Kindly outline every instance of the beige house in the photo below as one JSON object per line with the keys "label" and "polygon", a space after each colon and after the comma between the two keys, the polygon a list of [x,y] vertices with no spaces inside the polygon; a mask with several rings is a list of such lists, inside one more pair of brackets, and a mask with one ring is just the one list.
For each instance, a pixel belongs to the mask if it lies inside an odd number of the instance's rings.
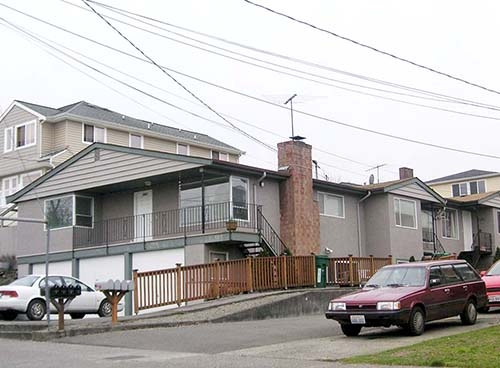
{"label": "beige house", "polygon": [[228,161],[238,163],[242,151],[204,134],[182,130],[134,118],[82,101],[64,107],[53,108],[15,100],[0,117],[0,210],[6,208],[5,198],[22,188],[94,142],[106,143],[129,147]]}
{"label": "beige house", "polygon": [[482,193],[493,192],[500,190],[500,173],[474,169],[434,179],[425,183],[442,196],[446,198],[459,197],[478,194]]}

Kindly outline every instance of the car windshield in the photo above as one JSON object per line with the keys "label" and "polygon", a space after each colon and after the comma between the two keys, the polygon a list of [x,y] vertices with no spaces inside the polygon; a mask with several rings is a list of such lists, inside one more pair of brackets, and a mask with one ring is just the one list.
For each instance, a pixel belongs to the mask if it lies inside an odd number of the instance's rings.
{"label": "car windshield", "polygon": [[393,267],[383,268],[376,272],[368,281],[364,287],[388,287],[411,286],[425,286],[425,267],[412,267]]}
{"label": "car windshield", "polygon": [[12,285],[23,286],[27,286],[31,287],[39,277],[37,276],[26,276],[16,280],[9,284]]}
{"label": "car windshield", "polygon": [[497,262],[490,268],[486,275],[491,276],[500,275],[500,262]]}

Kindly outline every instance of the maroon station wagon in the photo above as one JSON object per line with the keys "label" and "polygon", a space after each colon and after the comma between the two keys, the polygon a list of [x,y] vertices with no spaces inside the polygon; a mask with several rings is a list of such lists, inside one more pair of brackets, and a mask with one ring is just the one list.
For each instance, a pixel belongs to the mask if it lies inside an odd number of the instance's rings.
{"label": "maroon station wagon", "polygon": [[346,336],[357,336],[360,332],[362,327],[387,327],[394,325],[402,327],[411,335],[420,335],[424,332],[425,322],[459,315],[463,324],[470,325],[475,323],[477,318],[477,310],[485,307],[487,301],[485,284],[478,273],[464,260],[443,260],[441,261],[416,262],[386,266],[377,271],[360,290],[343,296],[330,301],[325,318],[337,320],[341,325],[341,329]]}

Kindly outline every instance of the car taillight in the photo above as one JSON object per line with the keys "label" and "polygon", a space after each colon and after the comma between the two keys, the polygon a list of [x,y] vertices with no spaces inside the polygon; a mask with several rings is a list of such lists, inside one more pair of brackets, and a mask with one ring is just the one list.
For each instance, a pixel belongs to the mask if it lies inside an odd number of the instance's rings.
{"label": "car taillight", "polygon": [[7,297],[16,298],[18,297],[18,293],[15,291],[0,291],[0,295],[4,296],[2,297]]}

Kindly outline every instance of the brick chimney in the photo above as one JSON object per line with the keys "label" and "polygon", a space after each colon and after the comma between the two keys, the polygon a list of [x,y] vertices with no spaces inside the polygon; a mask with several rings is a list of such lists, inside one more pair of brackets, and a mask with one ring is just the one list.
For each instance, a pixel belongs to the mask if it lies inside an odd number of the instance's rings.
{"label": "brick chimney", "polygon": [[287,167],[290,178],[280,184],[280,210],[281,214],[280,225],[280,235],[282,239],[291,251],[293,255],[302,255],[319,254],[320,250],[320,237],[319,214],[318,202],[314,199],[312,180],[312,163],[311,146],[301,141],[286,141],[278,144],[278,167]]}
{"label": "brick chimney", "polygon": [[399,176],[401,180],[404,179],[412,178],[414,177],[413,173],[413,169],[406,167],[403,167],[399,168]]}

